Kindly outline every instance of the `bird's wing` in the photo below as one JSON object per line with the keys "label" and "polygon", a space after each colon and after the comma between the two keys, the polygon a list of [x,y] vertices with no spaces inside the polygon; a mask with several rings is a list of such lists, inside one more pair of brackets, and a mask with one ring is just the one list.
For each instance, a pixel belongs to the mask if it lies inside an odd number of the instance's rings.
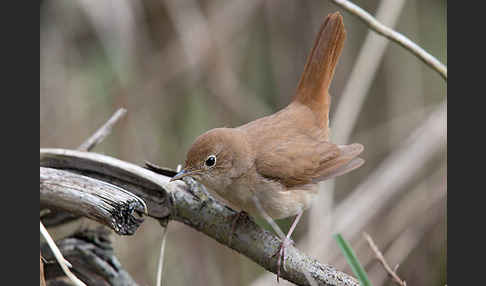
{"label": "bird's wing", "polygon": [[348,145],[338,145],[324,141],[319,141],[309,136],[301,134],[284,141],[282,140],[275,140],[267,146],[258,154],[255,162],[258,173],[267,178],[278,181],[288,187],[291,187],[332,178],[346,173],[360,166],[364,163],[363,159],[357,157],[363,150],[363,146],[357,143]]}

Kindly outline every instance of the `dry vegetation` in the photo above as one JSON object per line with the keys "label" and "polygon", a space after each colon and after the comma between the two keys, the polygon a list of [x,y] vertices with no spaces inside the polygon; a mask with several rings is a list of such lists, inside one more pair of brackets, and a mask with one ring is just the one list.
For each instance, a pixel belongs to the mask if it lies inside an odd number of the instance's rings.
{"label": "dry vegetation", "polygon": [[[348,34],[331,89],[333,100],[331,114],[332,132],[347,142],[361,142],[366,148],[363,157],[367,163],[358,170],[323,185],[321,196],[297,227],[294,238],[297,248],[318,259],[348,273],[352,273],[332,238],[333,233],[340,232],[351,244],[374,285],[389,285],[393,283],[363,236],[363,231],[370,235],[392,268],[399,264],[396,274],[410,285],[446,285],[447,242],[446,235],[447,160],[446,155],[446,83],[443,78],[401,47],[374,36],[367,40],[368,29],[362,22],[329,1],[257,1],[253,0],[209,1],[182,0],[142,1],[40,1],[40,147],[75,149],[121,106],[129,111],[102,144],[92,150],[143,166],[145,160],[173,168],[183,161],[187,149],[197,135],[214,127],[239,125],[284,107],[294,93],[308,53],[320,23],[327,13],[341,11]],[[200,233],[177,222],[171,222],[168,229],[163,280],[166,285],[275,285],[275,277],[251,261]],[[396,15],[395,29],[406,35],[444,63],[447,63],[446,1],[403,1],[403,5],[391,12],[400,1],[356,1],[373,15],[383,3],[389,6],[381,11],[382,20],[394,22],[389,13]],[[158,222],[147,218],[134,236],[113,236],[115,253],[124,267],[140,285],[155,285],[159,250],[162,233]],[[362,104],[357,110],[345,108],[357,102],[351,101],[340,107],[342,97],[363,92]],[[59,239],[79,227],[79,222],[48,230]],[[353,122],[333,121],[337,113],[346,114],[357,115]],[[359,57],[366,58],[358,75],[352,74]],[[371,47],[361,56],[366,41],[371,41]],[[286,230],[292,220],[278,222]],[[349,135],[338,133],[343,129],[349,129]],[[351,75],[358,84],[349,84]]]}

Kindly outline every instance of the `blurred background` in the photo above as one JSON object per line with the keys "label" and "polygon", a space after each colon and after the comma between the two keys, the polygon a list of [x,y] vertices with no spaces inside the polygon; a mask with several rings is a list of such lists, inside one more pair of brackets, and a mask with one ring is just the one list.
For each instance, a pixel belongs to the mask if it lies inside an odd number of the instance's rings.
{"label": "blurred background", "polygon": [[[321,0],[281,1],[231,0],[199,1],[195,0],[105,1],[88,0],[62,1],[43,1],[40,6],[40,147],[76,148],[110,117],[121,106],[129,112],[116,126],[112,134],[93,150],[140,165],[146,160],[172,169],[184,161],[187,149],[198,135],[214,127],[233,127],[272,113],[286,106],[293,96],[307,57],[320,25],[327,14],[339,11],[343,15],[347,38],[332,84],[331,133],[336,143],[360,142],[365,146],[363,167],[333,181],[324,183],[319,198],[305,214],[293,236],[296,246],[320,261],[352,274],[332,237],[337,231],[350,242],[374,285],[393,285],[364,239],[363,231],[372,237],[392,267],[398,264],[397,274],[410,285],[443,285],[447,284],[446,153],[446,110],[447,84],[439,75],[406,50],[371,33],[365,24],[330,1]],[[180,223],[172,221],[169,225],[163,280],[165,285],[277,285],[275,276],[241,255]],[[414,41],[447,65],[447,2],[442,0],[418,1],[370,0],[354,2]],[[148,218],[134,236],[113,236],[115,251],[122,264],[140,285],[155,285],[156,269],[161,239],[161,227],[157,221]],[[278,221],[286,232],[291,220]],[[64,234],[60,229],[51,229],[58,239]]]}

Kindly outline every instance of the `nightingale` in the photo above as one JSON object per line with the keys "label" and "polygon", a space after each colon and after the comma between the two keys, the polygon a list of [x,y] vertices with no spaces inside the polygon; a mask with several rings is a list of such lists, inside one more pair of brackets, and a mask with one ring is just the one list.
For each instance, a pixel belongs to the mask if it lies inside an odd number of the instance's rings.
{"label": "nightingale", "polygon": [[[341,14],[337,12],[327,16],[321,26],[307,60],[294,97],[289,105],[274,114],[261,118],[235,128],[216,128],[208,131],[196,138],[188,152],[184,167],[171,181],[190,176],[207,187],[210,192],[234,209],[252,216],[266,219],[282,239],[278,254],[277,281],[280,275],[280,262],[285,266],[285,247],[292,243],[290,237],[304,210],[310,207],[312,201],[317,195],[319,182],[345,174],[361,166],[365,161],[357,156],[365,149],[361,144],[340,145],[329,142],[329,113],[331,101],[329,89],[343,46],[346,35]],[[296,216],[286,237],[272,220],[286,218],[291,216]]]}

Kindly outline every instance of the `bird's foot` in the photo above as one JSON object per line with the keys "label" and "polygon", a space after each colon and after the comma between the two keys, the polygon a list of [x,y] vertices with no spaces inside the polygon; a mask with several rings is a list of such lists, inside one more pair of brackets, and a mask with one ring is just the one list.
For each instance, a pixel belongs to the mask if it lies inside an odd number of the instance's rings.
{"label": "bird's foot", "polygon": [[233,219],[232,222],[232,226],[228,241],[228,246],[231,246],[232,239],[236,229],[237,223],[240,218],[247,218],[248,216],[248,215],[245,211],[241,211],[236,214],[235,214]]}
{"label": "bird's foot", "polygon": [[286,270],[285,263],[285,248],[295,244],[294,241],[289,238],[285,237],[283,241],[281,242],[279,247],[276,252],[271,256],[274,257],[278,255],[277,262],[277,282],[279,282],[279,281],[281,266]]}

